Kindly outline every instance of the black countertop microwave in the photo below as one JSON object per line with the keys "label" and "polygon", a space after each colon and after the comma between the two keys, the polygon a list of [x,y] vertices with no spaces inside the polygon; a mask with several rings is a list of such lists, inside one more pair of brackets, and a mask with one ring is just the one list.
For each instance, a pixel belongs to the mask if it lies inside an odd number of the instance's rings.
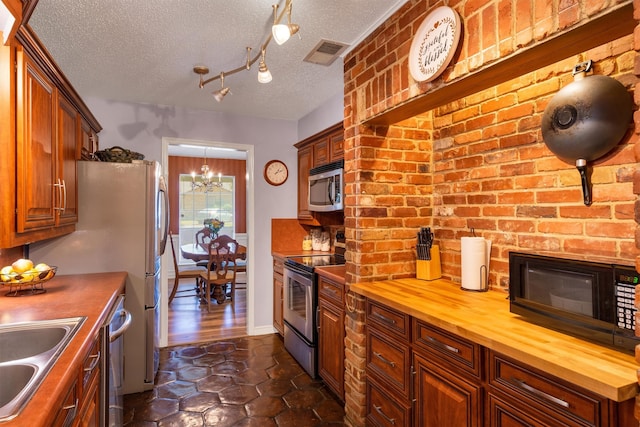
{"label": "black countertop microwave", "polygon": [[640,282],[640,276],[633,267],[613,264],[568,259],[514,252],[509,253],[509,289],[510,311],[520,315],[531,322],[581,338],[632,352],[636,344],[640,344],[640,338],[635,336],[635,308],[634,304],[636,287]]}
{"label": "black countertop microwave", "polygon": [[341,160],[336,162],[331,163],[314,168],[310,170],[308,196],[308,205],[310,211],[324,212],[335,211],[341,211],[344,207],[343,201],[344,181],[343,173],[344,161]]}

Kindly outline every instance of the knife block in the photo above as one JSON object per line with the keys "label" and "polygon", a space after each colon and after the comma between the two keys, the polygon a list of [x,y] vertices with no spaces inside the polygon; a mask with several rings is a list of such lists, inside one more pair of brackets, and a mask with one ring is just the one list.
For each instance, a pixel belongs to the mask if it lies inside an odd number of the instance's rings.
{"label": "knife block", "polygon": [[441,264],[439,246],[437,245],[433,245],[430,250],[431,260],[416,260],[416,278],[423,280],[434,280],[438,279],[442,277],[441,270]]}

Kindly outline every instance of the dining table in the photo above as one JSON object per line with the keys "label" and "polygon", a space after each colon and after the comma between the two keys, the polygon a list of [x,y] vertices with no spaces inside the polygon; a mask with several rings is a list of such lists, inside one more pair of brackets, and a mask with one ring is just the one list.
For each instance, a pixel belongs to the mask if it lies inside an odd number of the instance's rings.
{"label": "dining table", "polygon": [[[196,243],[188,243],[190,244],[185,244],[180,247],[182,257],[186,259],[192,260],[196,262],[204,261],[208,261],[209,257],[209,253],[207,249]],[[237,256],[239,259],[246,260],[246,248],[243,244],[238,246]]]}
{"label": "dining table", "polygon": [[[189,243],[180,246],[181,253],[184,258],[192,260],[197,263],[209,260],[209,252],[207,249],[196,243]],[[220,286],[214,286],[212,295],[210,296],[220,304],[228,297],[222,290]],[[246,260],[246,247],[242,245],[238,245],[237,255],[237,259]],[[220,250],[224,252],[224,249]]]}

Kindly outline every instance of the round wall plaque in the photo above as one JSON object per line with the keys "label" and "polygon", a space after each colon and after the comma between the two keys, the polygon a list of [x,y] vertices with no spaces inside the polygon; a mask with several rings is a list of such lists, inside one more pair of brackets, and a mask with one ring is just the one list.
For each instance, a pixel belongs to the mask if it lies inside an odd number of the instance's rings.
{"label": "round wall plaque", "polygon": [[457,48],[460,39],[461,29],[461,22],[458,14],[453,8],[442,6],[437,8],[427,16],[418,29],[411,46],[409,56],[409,69],[412,77],[419,82],[428,82],[437,78],[449,64]]}

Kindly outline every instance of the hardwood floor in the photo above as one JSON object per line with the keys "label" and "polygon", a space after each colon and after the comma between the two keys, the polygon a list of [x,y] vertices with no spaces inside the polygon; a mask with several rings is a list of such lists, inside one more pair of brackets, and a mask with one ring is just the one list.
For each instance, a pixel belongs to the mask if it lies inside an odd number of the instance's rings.
{"label": "hardwood floor", "polygon": [[[236,289],[236,302],[228,300],[221,304],[213,303],[209,313],[205,304],[201,304],[195,292],[195,284],[193,279],[185,279],[180,282],[177,294],[169,306],[168,321],[168,346],[173,346],[214,341],[225,338],[233,338],[246,336],[246,289]],[[244,273],[238,273],[238,282],[245,282]]]}

